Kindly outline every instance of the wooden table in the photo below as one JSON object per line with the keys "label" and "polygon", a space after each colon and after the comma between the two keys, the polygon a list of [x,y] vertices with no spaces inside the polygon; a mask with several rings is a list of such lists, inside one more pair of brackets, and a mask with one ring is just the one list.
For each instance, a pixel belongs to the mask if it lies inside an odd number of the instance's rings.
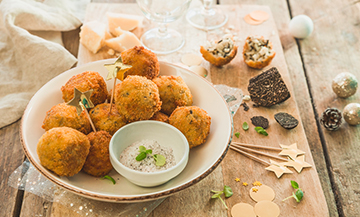
{"label": "wooden table", "polygon": [[[313,1],[277,0],[264,1],[260,0],[220,0],[219,5],[234,4],[251,4],[266,5],[270,7],[278,30],[292,85],[293,91],[306,135],[325,196],[330,216],[360,216],[360,211],[358,207],[360,203],[360,174],[357,169],[360,164],[359,158],[360,150],[356,147],[360,137],[360,127],[352,127],[347,124],[343,124],[339,131],[333,132],[326,131],[319,123],[319,116],[328,107],[336,107],[342,110],[348,103],[359,102],[360,97],[359,93],[349,99],[338,99],[331,89],[331,80],[338,74],[345,71],[351,72],[360,79],[360,72],[356,70],[360,67],[359,55],[360,55],[358,38],[360,34],[358,26],[360,22],[359,19],[360,3],[352,1],[335,1],[330,4],[324,0]],[[0,204],[0,216],[76,216],[76,214],[69,211],[30,193],[16,190],[7,185],[8,177],[21,163],[25,158],[21,146],[19,136],[19,129],[20,121],[0,129],[0,146],[2,151],[0,157],[0,190],[2,197]],[[233,175],[225,174],[226,166],[221,165],[208,177],[196,185],[177,194],[166,200],[149,215],[152,216],[225,216],[230,214],[216,203],[209,202],[208,194],[202,195],[200,190],[197,194],[193,193],[197,189],[206,188],[215,179],[218,183],[223,184],[225,180],[233,179]],[[296,40],[289,35],[288,26],[290,18],[300,14],[306,14],[314,20],[314,32],[310,37],[304,40]],[[77,57],[79,44],[78,35],[80,29],[63,33],[63,40],[66,48]],[[104,1],[97,2],[108,2],[127,3],[135,1]],[[297,216],[305,216],[299,208]],[[229,161],[229,154],[224,161]]]}

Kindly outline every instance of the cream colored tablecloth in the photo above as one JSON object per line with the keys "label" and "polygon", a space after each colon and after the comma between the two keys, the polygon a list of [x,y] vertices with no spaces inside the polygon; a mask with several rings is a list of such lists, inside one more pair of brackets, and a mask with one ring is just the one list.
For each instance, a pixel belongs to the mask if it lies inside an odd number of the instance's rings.
{"label": "cream colored tablecloth", "polygon": [[37,90],[48,81],[52,78],[70,68],[77,62],[76,58],[72,55],[62,46],[61,31],[68,31],[78,28],[81,24],[81,20],[85,13],[86,6],[89,0],[47,0],[43,1],[27,0],[0,0],[0,104],[0,128],[10,124],[14,122],[20,118],[28,102]]}

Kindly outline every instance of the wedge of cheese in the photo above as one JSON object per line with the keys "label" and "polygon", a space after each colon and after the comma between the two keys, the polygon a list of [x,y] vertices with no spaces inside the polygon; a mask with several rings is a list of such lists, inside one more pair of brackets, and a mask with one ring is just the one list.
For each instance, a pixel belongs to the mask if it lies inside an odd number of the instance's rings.
{"label": "wedge of cheese", "polygon": [[105,39],[106,25],[98,21],[89,21],[91,22],[84,23],[82,27],[81,26],[80,37],[80,43],[82,44],[88,49],[95,54],[96,53],[105,45]]}
{"label": "wedge of cheese", "polygon": [[116,36],[116,31],[114,30],[118,27],[125,31],[130,31],[134,29],[142,24],[143,18],[142,16],[133,15],[108,12],[106,13],[108,21],[108,25],[110,33]]}
{"label": "wedge of cheese", "polygon": [[113,38],[113,35],[108,31],[110,30],[106,29],[105,34],[105,40],[112,38]]}
{"label": "wedge of cheese", "polygon": [[119,52],[129,49],[135,46],[142,46],[141,42],[140,41],[133,33],[126,31],[124,31],[123,34],[122,34],[118,37],[106,40],[105,42],[108,47],[113,49]]}
{"label": "wedge of cheese", "polygon": [[125,32],[127,32],[123,30],[119,27],[118,27],[116,28],[115,29],[115,34],[116,32],[115,36],[117,37],[121,35]]}

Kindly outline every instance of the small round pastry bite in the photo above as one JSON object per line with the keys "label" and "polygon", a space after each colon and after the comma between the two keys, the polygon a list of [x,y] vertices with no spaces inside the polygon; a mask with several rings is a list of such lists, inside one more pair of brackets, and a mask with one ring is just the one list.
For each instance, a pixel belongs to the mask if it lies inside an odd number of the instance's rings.
{"label": "small round pastry bite", "polygon": [[200,51],[204,59],[208,61],[212,64],[219,67],[226,64],[230,63],[232,59],[236,56],[238,47],[235,44],[232,38],[233,37],[229,35],[225,35],[223,38],[216,42],[208,42],[208,43],[205,47],[203,46],[200,47]]}
{"label": "small round pastry bite", "polygon": [[96,106],[92,109],[90,110],[89,114],[94,124],[96,129],[100,131],[105,131],[112,135],[119,129],[127,123],[124,117],[119,114],[115,105],[113,104],[112,103],[112,108],[110,113],[109,114],[110,108],[110,104],[108,103],[104,103]]}
{"label": "small round pastry bite", "polygon": [[158,87],[161,101],[162,101],[161,111],[169,116],[178,106],[191,106],[193,102],[193,98],[189,88],[188,88],[186,84],[180,76],[161,76],[152,80]]}
{"label": "small round pastry bite", "polygon": [[73,106],[68,105],[65,103],[60,103],[60,104],[53,106],[46,114],[45,118],[43,122],[42,128],[46,130],[47,131],[55,127],[69,127],[77,130],[85,134],[87,134],[91,132],[91,126],[89,120],[86,115],[85,111],[84,111],[79,115],[81,116],[78,115],[75,107]]}
{"label": "small round pastry bite", "polygon": [[97,177],[100,177],[105,175],[109,173],[112,169],[112,165],[110,161],[109,148],[109,144],[111,139],[111,135],[108,132],[104,131],[99,131],[95,132],[92,132],[88,135],[87,136],[90,142],[90,150],[83,167],[83,171],[90,175]]}
{"label": "small round pastry bite", "polygon": [[169,123],[169,117],[165,114],[161,112],[157,112],[149,119],[152,120],[160,121],[162,122]]}
{"label": "small round pastry bite", "polygon": [[124,64],[130,65],[133,67],[129,69],[129,70],[125,72],[124,78],[125,78],[130,75],[136,75],[143,76],[151,80],[159,75],[160,67],[157,57],[152,51],[148,50],[141,46],[136,46],[132,48],[127,50],[126,50],[121,53],[122,60]]}
{"label": "small round pastry bite", "polygon": [[37,153],[39,157],[40,163],[46,168],[52,171],[56,174],[60,176],[72,176],[78,173],[82,168],[84,164],[90,149],[90,144],[89,140],[86,135],[74,129],[67,127],[57,127],[51,129],[43,134],[40,139],[37,145]]}
{"label": "small round pastry bite", "polygon": [[264,68],[266,66],[270,64],[276,53],[272,48],[272,44],[269,40],[265,40],[263,36],[259,37],[255,36],[248,36],[245,42],[244,48],[243,51],[243,58],[246,64],[250,67],[258,69]]}
{"label": "small round pastry bite", "polygon": [[155,113],[161,109],[161,103],[158,88],[155,83],[145,77],[139,76],[128,76],[123,82],[116,85],[115,90],[115,104],[118,111],[120,115],[124,116],[127,121],[130,122],[142,120],[147,120],[151,118]]}
{"label": "small round pastry bite", "polygon": [[184,134],[187,139],[189,143],[190,148],[196,147],[196,146],[200,145],[205,142],[208,135],[210,131],[211,118],[206,111],[196,106],[188,106],[186,107],[180,107],[176,108],[169,118],[169,123],[178,129]]}
{"label": "small round pastry bite", "polygon": [[74,88],[77,88],[79,91],[84,92],[88,91],[92,89],[93,89],[93,91],[90,98],[91,102],[95,105],[105,102],[107,98],[107,87],[105,82],[103,78],[98,72],[87,71],[80,74],[72,76],[67,82],[61,89],[64,101],[67,102],[74,98]]}

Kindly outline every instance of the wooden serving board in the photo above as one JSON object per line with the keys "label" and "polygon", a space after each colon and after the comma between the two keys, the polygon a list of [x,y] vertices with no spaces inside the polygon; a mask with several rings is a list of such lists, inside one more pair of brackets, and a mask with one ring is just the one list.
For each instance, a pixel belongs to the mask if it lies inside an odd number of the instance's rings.
{"label": "wooden serving board", "polygon": [[[248,95],[247,88],[249,79],[259,74],[262,70],[251,69],[243,62],[242,53],[244,40],[249,35],[257,35],[269,38],[273,45],[276,55],[271,64],[263,70],[273,67],[277,67],[291,93],[291,98],[283,103],[267,108],[254,108],[251,101],[246,103],[250,106],[250,111],[244,111],[241,106],[234,117],[234,132],[240,132],[240,138],[234,137],[232,141],[277,147],[281,144],[288,145],[298,143],[298,148],[306,152],[304,159],[314,167],[306,168],[299,174],[291,168],[292,174],[284,174],[279,180],[273,172],[266,171],[264,166],[234,151],[230,150],[219,168],[197,185],[183,191],[164,201],[153,213],[157,216],[231,216],[230,210],[226,211],[217,201],[210,200],[211,195],[210,190],[215,189],[220,190],[224,184],[229,185],[233,189],[234,195],[225,201],[230,209],[236,203],[243,202],[255,205],[254,201],[249,196],[249,191],[253,182],[258,181],[271,187],[277,193],[274,201],[281,208],[281,216],[328,216],[328,209],[324,195],[301,121],[297,127],[291,130],[284,129],[274,120],[274,114],[280,111],[290,113],[300,121],[300,117],[294,94],[277,29],[269,8],[265,6],[246,5],[227,5],[219,7],[229,15],[229,20],[226,26],[220,29],[207,32],[195,29],[183,17],[168,26],[177,30],[182,33],[186,40],[185,46],[178,52],[164,56],[157,56],[161,60],[180,64],[181,56],[186,53],[199,53],[200,45],[206,44],[206,40],[217,39],[224,35],[226,27],[235,27],[230,31],[242,40],[238,44],[238,54],[230,64],[220,68],[211,65],[204,60],[202,65],[210,71],[209,80],[215,84],[224,84],[242,89],[243,93]],[[113,12],[143,15],[136,4],[114,4],[90,3],[87,9],[85,21],[98,20],[107,24],[105,13],[108,11]],[[112,58],[107,52],[107,47],[94,55],[80,44],[78,56],[79,65],[89,62],[106,58]],[[258,26],[253,26],[244,22],[243,17],[254,10],[262,10],[270,13],[270,19]],[[264,136],[257,133],[249,118],[259,115],[269,118],[270,125],[267,131],[269,136]],[[298,204],[293,199],[283,202],[281,201],[292,194],[293,190],[290,184],[290,180],[296,180],[305,193],[302,201]],[[138,36],[148,29],[155,26],[145,19],[143,28],[135,30],[134,33]],[[242,124],[245,120],[251,128],[247,131],[242,130]],[[245,187],[240,184],[246,181],[250,185]],[[241,182],[236,182],[234,178],[240,178]],[[268,152],[276,156],[278,152]],[[259,157],[269,162],[269,158]],[[180,202],[183,207],[177,206]],[[173,210],[167,210],[170,206]]]}

